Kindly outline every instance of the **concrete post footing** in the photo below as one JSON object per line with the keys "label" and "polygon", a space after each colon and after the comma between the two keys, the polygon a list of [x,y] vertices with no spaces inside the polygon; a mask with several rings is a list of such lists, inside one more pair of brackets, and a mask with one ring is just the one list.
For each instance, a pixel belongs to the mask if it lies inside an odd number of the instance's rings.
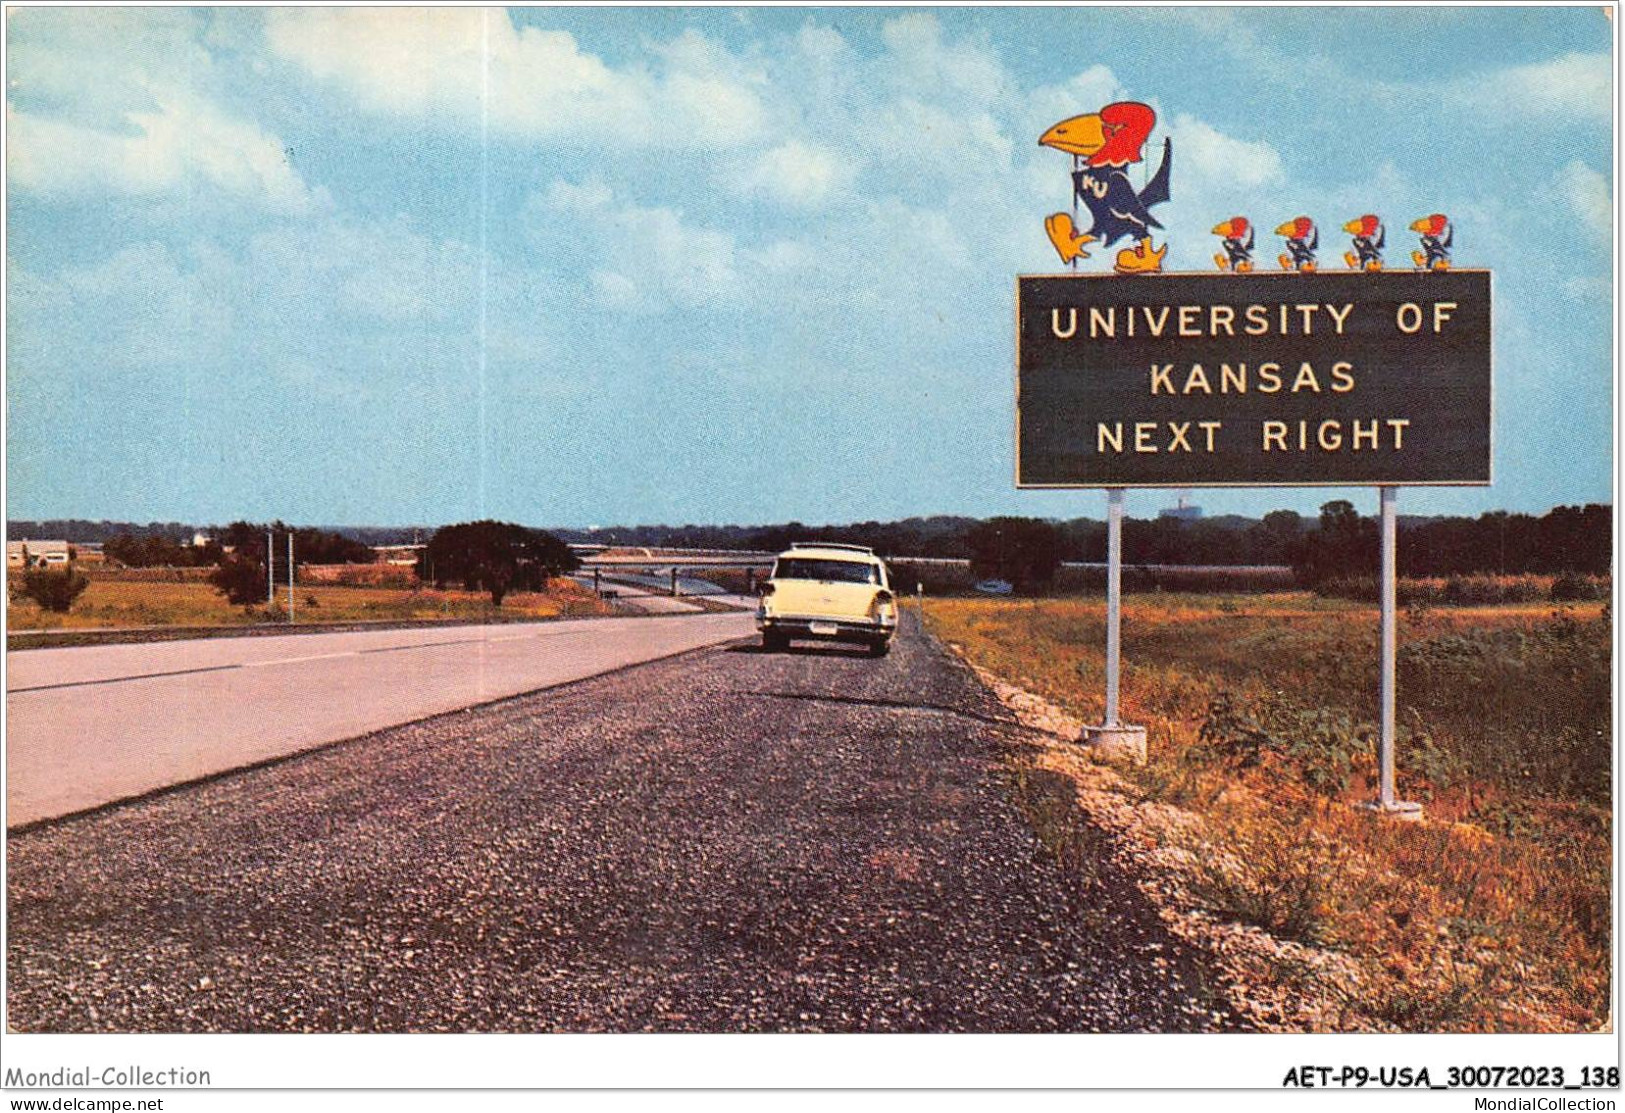
{"label": "concrete post footing", "polygon": [[1143,765],[1147,759],[1147,731],[1145,727],[1122,724],[1083,725],[1078,741],[1099,760]]}
{"label": "concrete post footing", "polygon": [[1380,801],[1371,801],[1358,805],[1361,810],[1385,818],[1411,822],[1420,821],[1423,817],[1423,805],[1416,802],[1397,801],[1386,805]]}

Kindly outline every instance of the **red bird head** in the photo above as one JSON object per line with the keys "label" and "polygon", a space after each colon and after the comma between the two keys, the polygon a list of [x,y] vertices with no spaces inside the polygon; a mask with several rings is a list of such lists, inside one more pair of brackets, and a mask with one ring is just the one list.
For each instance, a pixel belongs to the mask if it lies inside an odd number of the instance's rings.
{"label": "red bird head", "polygon": [[1099,113],[1105,135],[1105,144],[1087,160],[1091,166],[1111,165],[1120,166],[1141,160],[1143,146],[1155,125],[1156,119],[1155,111],[1149,106],[1138,102],[1117,102],[1103,108]]}
{"label": "red bird head", "polygon": [[1448,223],[1448,219],[1445,214],[1435,213],[1417,220],[1411,225],[1411,229],[1424,235],[1438,237],[1443,233]]}
{"label": "red bird head", "polygon": [[1248,234],[1249,222],[1245,216],[1236,216],[1215,226],[1212,230],[1213,234],[1229,238],[1240,239]]}
{"label": "red bird head", "polygon": [[1375,214],[1366,214],[1361,217],[1351,221],[1344,225],[1344,230],[1357,237],[1369,238],[1375,235],[1380,225],[1380,219]]}
{"label": "red bird head", "polygon": [[1276,229],[1276,234],[1293,239],[1303,240],[1310,235],[1314,228],[1312,220],[1307,216],[1299,216],[1283,224]]}

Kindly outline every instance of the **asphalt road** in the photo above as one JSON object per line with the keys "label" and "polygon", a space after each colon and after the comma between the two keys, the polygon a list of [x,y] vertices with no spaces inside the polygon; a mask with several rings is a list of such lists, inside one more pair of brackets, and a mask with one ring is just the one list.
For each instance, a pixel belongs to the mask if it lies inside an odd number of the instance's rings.
{"label": "asphalt road", "polygon": [[914,1031],[1193,1030],[1225,1025],[1203,988],[1202,965],[1170,938],[1135,886],[1102,853],[1063,864],[1035,838],[1025,813],[1065,806],[1012,774],[1009,759],[1026,737],[966,671],[911,628],[883,661],[835,647],[768,655],[751,646],[712,649],[372,735],[289,760],[12,835],[9,841],[9,1024],[23,1031],[503,1030]]}
{"label": "asphalt road", "polygon": [[743,612],[671,617],[594,619],[197,640],[20,651],[7,654],[7,827],[62,815],[390,726],[752,634],[753,618]]}

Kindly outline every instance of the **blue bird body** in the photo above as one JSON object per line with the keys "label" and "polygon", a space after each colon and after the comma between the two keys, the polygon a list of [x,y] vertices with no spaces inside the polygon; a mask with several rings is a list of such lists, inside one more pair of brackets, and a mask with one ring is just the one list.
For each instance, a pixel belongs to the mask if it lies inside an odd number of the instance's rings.
{"label": "blue bird body", "polygon": [[1245,242],[1237,238],[1227,237],[1223,239],[1222,246],[1232,267],[1252,262],[1252,251],[1255,245],[1253,230],[1250,226],[1248,238]]}
{"label": "blue bird body", "polygon": [[1424,234],[1421,238],[1421,243],[1425,256],[1425,264],[1430,268],[1441,262],[1448,264],[1451,260],[1449,251],[1453,240],[1453,227],[1447,224],[1445,234],[1443,238]]}
{"label": "blue bird body", "polygon": [[1152,206],[1167,201],[1170,195],[1169,182],[1171,155],[1171,141],[1165,139],[1163,161],[1156,174],[1143,190],[1135,191],[1124,166],[1086,167],[1073,173],[1075,194],[1094,217],[1088,233],[1106,248],[1127,235],[1137,241],[1149,237],[1151,229],[1161,229],[1161,225],[1149,211]]}
{"label": "blue bird body", "polygon": [[1368,265],[1373,263],[1380,264],[1382,260],[1381,250],[1385,245],[1385,230],[1379,226],[1378,237],[1354,236],[1353,245],[1359,264]]}
{"label": "blue bird body", "polygon": [[1314,264],[1316,260],[1315,252],[1318,248],[1318,227],[1312,231],[1310,239],[1288,238],[1286,242],[1286,246],[1294,264],[1301,268],[1305,264]]}

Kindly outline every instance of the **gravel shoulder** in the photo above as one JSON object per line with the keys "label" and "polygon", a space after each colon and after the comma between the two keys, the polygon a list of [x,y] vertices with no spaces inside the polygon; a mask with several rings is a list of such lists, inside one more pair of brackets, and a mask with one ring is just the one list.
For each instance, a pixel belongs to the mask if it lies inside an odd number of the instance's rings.
{"label": "gravel shoulder", "polygon": [[297,759],[9,837],[9,1025],[23,1031],[1184,1031],[1234,1027],[1198,953],[1172,937],[1136,885],[1082,833],[1059,854],[1033,834],[1061,799],[1010,761],[1032,738],[973,676],[912,628],[884,661],[836,648],[765,655],[751,647],[706,651],[374,734]]}

